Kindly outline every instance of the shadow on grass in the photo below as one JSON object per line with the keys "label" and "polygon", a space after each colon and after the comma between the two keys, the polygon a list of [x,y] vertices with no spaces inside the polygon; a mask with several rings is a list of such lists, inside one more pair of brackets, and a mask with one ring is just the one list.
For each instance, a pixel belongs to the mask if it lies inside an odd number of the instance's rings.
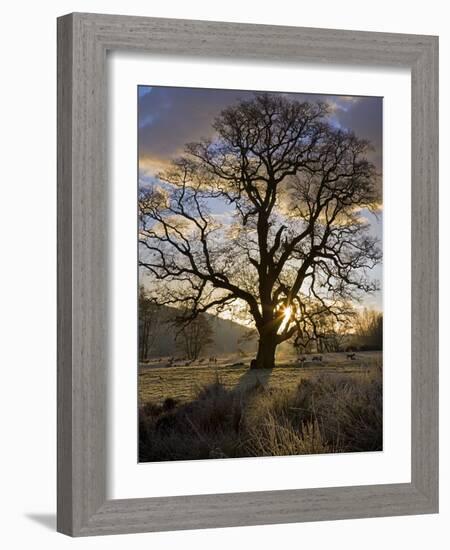
{"label": "shadow on grass", "polygon": [[239,379],[236,385],[235,384],[235,389],[241,391],[249,389],[255,386],[261,386],[267,388],[270,379],[272,375],[273,369],[248,369]]}

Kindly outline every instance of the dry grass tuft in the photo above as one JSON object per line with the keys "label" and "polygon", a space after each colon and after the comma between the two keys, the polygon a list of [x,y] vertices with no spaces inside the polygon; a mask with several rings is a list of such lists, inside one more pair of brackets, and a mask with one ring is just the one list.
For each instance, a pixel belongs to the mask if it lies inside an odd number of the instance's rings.
{"label": "dry grass tuft", "polygon": [[259,382],[234,388],[226,388],[218,376],[211,383],[198,388],[194,399],[185,403],[178,403],[175,399],[166,400],[160,405],[148,403],[141,407],[139,413],[139,449],[140,461],[183,460],[256,456],[274,456],[347,452],[377,451],[382,449],[382,390],[381,369],[372,369],[371,374],[337,374],[329,373],[303,379],[295,388],[269,388]]}

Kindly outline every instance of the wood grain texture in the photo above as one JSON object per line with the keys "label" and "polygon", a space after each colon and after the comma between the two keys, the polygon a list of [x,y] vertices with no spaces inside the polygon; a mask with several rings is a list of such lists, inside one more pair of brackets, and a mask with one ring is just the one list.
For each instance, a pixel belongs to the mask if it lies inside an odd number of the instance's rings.
{"label": "wood grain texture", "polygon": [[71,229],[72,209],[71,173],[72,165],[72,103],[71,99],[72,77],[72,22],[70,17],[58,20],[58,51],[57,66],[58,100],[57,109],[58,113],[57,190],[58,216],[57,223],[57,252],[58,256],[57,269],[57,313],[58,317],[57,332],[58,349],[57,354],[58,369],[57,374],[57,389],[58,395],[57,418],[58,441],[57,450],[57,529],[64,532],[70,532],[72,521],[73,484],[72,473],[72,449],[71,434],[72,412],[72,386],[71,382],[72,370],[72,291],[71,287],[72,273],[72,233]]}
{"label": "wood grain texture", "polygon": [[432,500],[437,510],[438,504],[438,315],[439,304],[438,291],[438,101],[438,43],[435,39],[421,54],[412,67],[412,127],[412,228],[411,238],[412,262],[412,313],[411,317],[412,367],[412,477],[415,487]]}
{"label": "wood grain texture", "polygon": [[[438,41],[436,37],[426,36],[285,27],[86,14],[71,14],[58,19],[58,460],[58,531],[75,536],[310,521],[394,515],[432,513],[438,510],[438,207]],[[401,484],[122,500],[107,501],[106,413],[108,356],[108,216],[109,194],[106,170],[106,51],[130,49],[155,55],[208,56],[282,63],[308,62],[334,64],[355,64],[410,67],[412,77],[412,482]]]}

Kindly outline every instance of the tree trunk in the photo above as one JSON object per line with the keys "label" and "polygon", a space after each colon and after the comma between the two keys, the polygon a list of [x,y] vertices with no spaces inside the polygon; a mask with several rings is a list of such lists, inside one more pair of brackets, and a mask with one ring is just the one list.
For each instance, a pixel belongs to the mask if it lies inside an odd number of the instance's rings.
{"label": "tree trunk", "polygon": [[276,340],[276,335],[269,334],[271,335],[260,336],[257,353],[256,359],[252,361],[251,368],[258,369],[273,369],[275,365],[275,353],[277,345]]}

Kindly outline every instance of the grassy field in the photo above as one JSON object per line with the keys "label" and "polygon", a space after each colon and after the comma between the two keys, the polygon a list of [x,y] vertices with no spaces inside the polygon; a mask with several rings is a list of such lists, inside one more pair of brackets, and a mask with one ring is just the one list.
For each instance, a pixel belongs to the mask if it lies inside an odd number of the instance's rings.
{"label": "grassy field", "polygon": [[345,355],[324,356],[322,363],[307,361],[302,364],[286,361],[272,370],[250,370],[246,364],[233,363],[223,358],[210,364],[163,366],[172,363],[159,360],[141,367],[139,377],[139,461],[185,460],[348,452],[378,451],[382,449],[382,374],[380,354],[359,354],[355,360],[347,360]]}
{"label": "grassy field", "polygon": [[355,360],[348,360],[345,353],[323,354],[323,362],[319,363],[312,361],[312,357],[301,366],[295,359],[288,358],[272,371],[259,370],[249,370],[248,365],[249,361],[244,358],[241,364],[237,358],[226,358],[219,359],[217,364],[200,363],[189,365],[177,365],[169,367],[165,366],[168,362],[161,359],[147,365],[141,365],[139,371],[139,401],[141,405],[148,402],[161,403],[168,397],[183,402],[193,399],[201,388],[219,379],[225,388],[230,389],[246,388],[259,383],[271,388],[278,388],[283,389],[295,387],[303,379],[332,373],[351,374],[357,376],[365,374],[381,363],[381,352],[366,352],[357,354]]}

